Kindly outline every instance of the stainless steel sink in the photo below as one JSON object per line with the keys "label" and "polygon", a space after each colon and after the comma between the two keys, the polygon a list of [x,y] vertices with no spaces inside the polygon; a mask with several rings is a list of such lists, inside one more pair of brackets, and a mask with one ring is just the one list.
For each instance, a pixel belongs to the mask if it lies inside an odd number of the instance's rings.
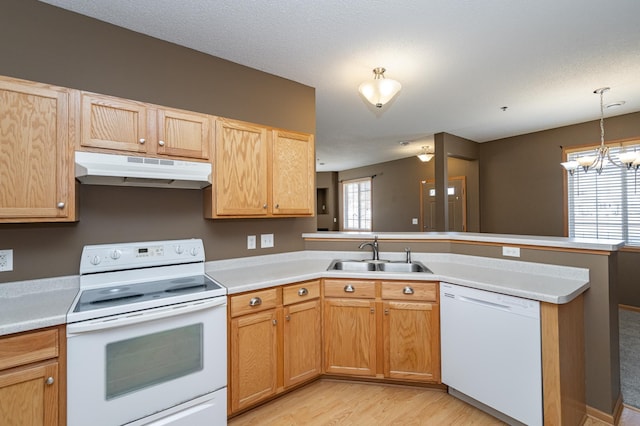
{"label": "stainless steel sink", "polygon": [[384,272],[409,273],[433,273],[430,269],[420,262],[412,262],[408,263],[404,262],[376,261],[370,260],[334,260],[326,270],[338,270],[356,272],[371,272],[375,271]]}

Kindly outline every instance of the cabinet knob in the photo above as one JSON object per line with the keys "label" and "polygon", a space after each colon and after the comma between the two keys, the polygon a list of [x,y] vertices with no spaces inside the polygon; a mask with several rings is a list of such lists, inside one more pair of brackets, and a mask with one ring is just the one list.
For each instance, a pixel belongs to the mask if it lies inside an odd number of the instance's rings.
{"label": "cabinet knob", "polygon": [[45,381],[46,384],[48,385],[52,385],[55,381],[56,380],[52,377],[48,377]]}
{"label": "cabinet knob", "polygon": [[267,205],[266,202],[263,206],[263,209],[267,209]]}
{"label": "cabinet knob", "polygon": [[262,304],[262,301],[260,297],[255,297],[250,299],[249,306],[257,306]]}
{"label": "cabinet knob", "polygon": [[272,322],[274,326],[277,325],[277,320],[275,319],[273,320],[272,321]]}
{"label": "cabinet knob", "polygon": [[412,287],[408,286],[406,286],[403,290],[403,294],[409,295],[414,294],[414,291]]}
{"label": "cabinet knob", "polygon": [[308,289],[306,288],[300,288],[298,291],[298,295],[301,296],[306,296],[308,293]]}
{"label": "cabinet knob", "polygon": [[370,313],[373,314],[375,313],[375,309],[374,308],[370,308]]}
{"label": "cabinet knob", "polygon": [[344,287],[344,292],[351,293],[355,292],[355,287],[354,287],[350,284],[349,284]]}
{"label": "cabinet knob", "polygon": [[385,315],[389,315],[389,310],[387,309],[385,309],[384,312]]}
{"label": "cabinet knob", "polygon": [[164,146],[165,144],[165,142],[161,140],[158,142],[159,146]]}
{"label": "cabinet knob", "polygon": [[279,204],[276,204],[275,207],[277,210],[279,208]]}
{"label": "cabinet knob", "polygon": [[292,320],[291,319],[290,315],[286,315],[285,319],[288,321]]}
{"label": "cabinet knob", "polygon": [[63,209],[65,207],[65,203],[63,202],[58,202],[56,206],[59,209]]}
{"label": "cabinet knob", "polygon": [[140,144],[143,144],[147,141],[143,138],[140,138],[139,141]]}

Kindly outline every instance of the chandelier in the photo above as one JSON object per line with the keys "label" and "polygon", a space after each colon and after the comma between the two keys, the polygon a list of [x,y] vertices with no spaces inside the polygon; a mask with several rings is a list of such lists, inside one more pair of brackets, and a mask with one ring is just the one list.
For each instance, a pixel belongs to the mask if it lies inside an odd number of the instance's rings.
{"label": "chandelier", "polygon": [[633,151],[621,153],[617,158],[611,155],[610,148],[604,144],[604,106],[603,97],[604,93],[610,90],[609,86],[597,89],[593,92],[600,95],[600,145],[596,149],[592,155],[579,156],[576,160],[564,162],[560,163],[572,176],[574,171],[580,167],[586,172],[591,169],[595,169],[599,175],[607,162],[618,167],[637,170],[640,168],[640,152]]}
{"label": "chandelier", "polygon": [[397,93],[401,90],[401,84],[395,80],[385,78],[384,74],[386,70],[382,67],[373,68],[374,79],[363,82],[358,89],[361,94],[372,104],[379,109],[385,104],[395,97]]}

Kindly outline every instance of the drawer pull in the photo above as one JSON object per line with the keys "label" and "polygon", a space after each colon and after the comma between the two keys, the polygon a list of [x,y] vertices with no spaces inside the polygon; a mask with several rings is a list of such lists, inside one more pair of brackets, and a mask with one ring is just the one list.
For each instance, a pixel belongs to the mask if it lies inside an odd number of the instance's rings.
{"label": "drawer pull", "polygon": [[146,140],[144,138],[140,138],[139,141],[140,144],[145,144]]}
{"label": "drawer pull", "polygon": [[350,284],[349,284],[344,287],[344,292],[351,293],[355,292],[355,288]]}
{"label": "drawer pull", "polygon": [[52,385],[55,381],[53,377],[48,377],[45,381],[46,384],[48,385]]}
{"label": "drawer pull", "polygon": [[262,301],[260,297],[255,297],[251,299],[250,298],[249,306],[258,306],[262,304]]}
{"label": "drawer pull", "polygon": [[300,288],[298,291],[298,295],[300,296],[304,296],[308,295],[308,289],[306,288]]}
{"label": "drawer pull", "polygon": [[412,287],[408,286],[406,286],[403,290],[403,294],[409,295],[414,294],[414,291]]}

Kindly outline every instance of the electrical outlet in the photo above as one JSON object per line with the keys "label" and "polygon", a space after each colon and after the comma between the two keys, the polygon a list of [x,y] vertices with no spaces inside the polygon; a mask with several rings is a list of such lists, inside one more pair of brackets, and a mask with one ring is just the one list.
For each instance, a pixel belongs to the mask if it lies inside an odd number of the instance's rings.
{"label": "electrical outlet", "polygon": [[274,234],[261,234],[261,248],[269,248],[274,247]]}
{"label": "electrical outlet", "polygon": [[516,257],[520,257],[520,249],[519,247],[515,247],[503,246],[502,248],[502,252],[503,256]]}
{"label": "electrical outlet", "polygon": [[417,225],[418,223],[418,218],[412,218],[412,223],[413,225]]}
{"label": "electrical outlet", "polygon": [[9,249],[5,250],[0,250],[0,272],[5,271],[12,271],[13,269],[13,251],[12,249]]}
{"label": "electrical outlet", "polygon": [[247,249],[256,249],[256,235],[248,235],[247,238]]}

